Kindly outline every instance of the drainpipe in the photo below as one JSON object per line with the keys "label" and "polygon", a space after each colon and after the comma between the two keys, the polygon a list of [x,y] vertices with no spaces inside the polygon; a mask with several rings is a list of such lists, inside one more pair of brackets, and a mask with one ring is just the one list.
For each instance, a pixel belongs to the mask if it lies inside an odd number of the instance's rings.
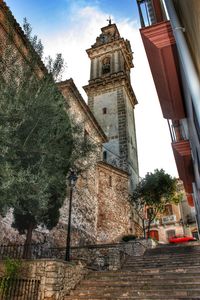
{"label": "drainpipe", "polygon": [[185,30],[181,25],[177,16],[172,0],[164,0],[166,5],[169,16],[173,31],[176,42],[177,47],[179,54],[179,56],[188,86],[192,100],[193,105],[196,113],[197,119],[199,125],[200,127],[200,107],[199,103],[200,99],[200,84],[199,80],[193,61],[186,42],[184,34],[184,30]]}

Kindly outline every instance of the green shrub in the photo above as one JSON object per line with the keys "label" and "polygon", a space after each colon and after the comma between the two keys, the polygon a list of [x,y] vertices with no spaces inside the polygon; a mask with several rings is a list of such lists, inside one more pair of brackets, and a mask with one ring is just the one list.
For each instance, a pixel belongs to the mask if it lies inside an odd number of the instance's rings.
{"label": "green shrub", "polygon": [[1,298],[2,292],[6,298],[4,299],[6,300],[10,300],[8,294],[11,287],[14,283],[13,279],[14,280],[18,278],[18,277],[21,265],[21,263],[19,260],[7,258],[4,263],[5,269],[5,275],[1,278],[0,283],[0,300]]}
{"label": "green shrub", "polygon": [[5,266],[5,277],[8,278],[17,278],[19,273],[19,270],[21,266],[21,262],[19,260],[15,259],[13,259],[7,258],[4,264]]}

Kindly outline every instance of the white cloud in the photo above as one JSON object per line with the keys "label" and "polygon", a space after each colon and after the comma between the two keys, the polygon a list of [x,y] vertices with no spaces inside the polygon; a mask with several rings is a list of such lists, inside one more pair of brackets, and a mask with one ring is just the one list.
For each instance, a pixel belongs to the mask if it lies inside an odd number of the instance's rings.
{"label": "white cloud", "polygon": [[[177,176],[177,173],[171,148],[170,142],[169,131],[167,125],[167,121],[163,119],[161,111],[148,64],[138,28],[137,22],[126,20],[120,20],[117,24],[121,36],[130,40],[134,54],[134,68],[132,72],[132,84],[139,103],[135,109],[139,159],[140,172],[140,176],[144,176],[148,171],[152,171],[156,168],[164,168],[170,175]],[[61,51],[67,64],[67,68],[65,76],[67,78],[72,77],[80,91],[86,100],[86,96],[81,87],[87,84],[89,79],[90,67],[90,62],[85,51],[95,42],[96,38],[100,33],[100,28],[106,25],[106,21],[108,17],[106,13],[101,11],[96,7],[87,6],[81,9],[76,3],[76,9],[73,9],[73,15],[70,16],[70,27],[64,28],[51,36],[46,36],[42,37],[47,54],[53,55]],[[110,17],[115,21],[112,16]]]}

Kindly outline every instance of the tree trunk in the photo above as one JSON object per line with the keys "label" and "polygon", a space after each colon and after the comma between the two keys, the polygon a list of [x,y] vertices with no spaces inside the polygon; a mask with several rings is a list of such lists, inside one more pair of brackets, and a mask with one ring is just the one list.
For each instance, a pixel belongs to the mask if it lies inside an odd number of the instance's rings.
{"label": "tree trunk", "polygon": [[142,219],[143,233],[144,240],[145,238],[146,240],[146,234],[145,225],[145,221],[146,220]]}
{"label": "tree trunk", "polygon": [[150,230],[151,222],[153,221],[149,220],[148,225],[147,234],[147,238],[150,238]]}
{"label": "tree trunk", "polygon": [[27,228],[26,239],[24,244],[23,257],[24,259],[31,258],[31,249],[32,233],[34,228],[34,224],[32,223],[30,223],[28,229]]}

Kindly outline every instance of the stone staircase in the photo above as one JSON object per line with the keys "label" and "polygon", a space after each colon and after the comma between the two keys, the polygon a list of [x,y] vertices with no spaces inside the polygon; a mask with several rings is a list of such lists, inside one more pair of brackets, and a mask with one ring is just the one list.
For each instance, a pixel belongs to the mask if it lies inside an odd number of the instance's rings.
{"label": "stone staircase", "polygon": [[65,297],[65,300],[78,300],[85,299],[90,300],[105,299],[103,300],[111,299],[115,300],[120,299],[143,299],[148,300],[152,299],[167,300],[167,299],[174,300],[193,300],[200,299],[200,244],[197,245],[186,244],[178,246],[161,246],[154,249],[150,249],[145,252],[144,256],[132,256],[127,259],[121,270],[117,271],[91,271],[84,280],[71,292],[70,296]]}

